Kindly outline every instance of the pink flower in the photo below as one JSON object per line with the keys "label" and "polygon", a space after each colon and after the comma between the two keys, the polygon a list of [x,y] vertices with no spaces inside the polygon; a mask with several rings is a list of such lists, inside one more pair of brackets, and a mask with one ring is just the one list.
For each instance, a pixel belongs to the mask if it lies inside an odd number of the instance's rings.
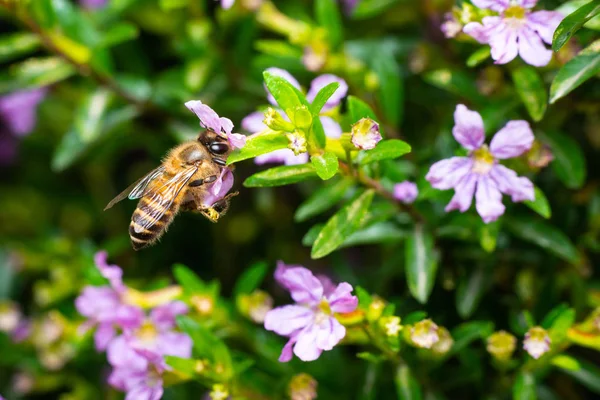
{"label": "pink flower", "polygon": [[502,193],[510,195],[513,202],[528,200],[534,200],[534,186],[528,178],[520,177],[512,170],[500,164],[498,160],[517,157],[530,149],[535,138],[527,121],[511,121],[494,136],[489,147],[484,144],[484,128],[481,116],[476,112],[469,110],[463,105],[458,105],[454,114],[455,122],[453,133],[456,140],[469,151],[469,157],[454,157],[440,161],[432,165],[426,177],[433,187],[442,190],[454,188],[455,195],[446,207],[446,212],[457,209],[464,212],[470,208],[474,193],[476,198],[476,208],[485,223],[493,222],[504,213],[505,208],[502,202]]}
{"label": "pink flower", "polygon": [[499,64],[504,64],[513,60],[518,54],[528,64],[539,67],[547,65],[552,57],[552,51],[546,48],[544,42],[551,45],[554,32],[563,18],[560,13],[552,11],[543,11],[531,12],[538,0],[472,0],[473,4],[481,8],[490,9],[501,14],[497,16],[488,16],[483,18],[482,23],[476,22],[468,23],[462,30],[473,37],[481,43],[490,45],[492,58]]}
{"label": "pink flower", "polygon": [[412,182],[408,181],[404,181],[394,185],[393,194],[396,199],[406,204],[413,203],[416,199],[418,195],[418,189],[416,184]]}
{"label": "pink flower", "polygon": [[4,122],[8,130],[16,136],[24,136],[30,133],[36,125],[36,118],[37,108],[39,104],[45,97],[47,93],[46,88],[39,89],[25,90],[11,93],[0,97],[0,123]]}
{"label": "pink flower", "polygon": [[457,36],[463,29],[462,24],[458,21],[456,17],[452,12],[449,12],[444,15],[444,21],[441,25],[440,28],[444,34],[445,38],[453,38]]}
{"label": "pink flower", "polygon": [[150,363],[144,368],[128,368],[118,367],[114,368],[108,379],[108,383],[113,387],[127,393],[124,400],[157,400],[161,399],[164,392],[162,374],[169,368],[161,359],[152,359]]}
{"label": "pink flower", "polygon": [[265,328],[283,336],[290,337],[283,349],[279,361],[284,362],[291,360],[293,354],[304,361],[312,361],[317,359],[323,351],[330,350],[345,336],[346,330],[335,318],[334,313],[346,313],[354,311],[358,305],[358,298],[351,295],[353,288],[349,283],[342,283],[327,294],[322,282],[307,269],[300,266],[286,266],[281,262],[275,277],[279,283],[289,291],[296,304],[279,307],[268,312],[265,318]]}
{"label": "pink flower", "polygon": [[230,145],[234,148],[240,148],[244,147],[246,140],[246,136],[241,134],[233,133],[232,132],[234,126],[231,120],[227,118],[221,117],[211,108],[208,105],[204,104],[199,100],[185,102],[185,105],[188,109],[196,114],[200,120],[201,126],[225,137],[228,139]]}

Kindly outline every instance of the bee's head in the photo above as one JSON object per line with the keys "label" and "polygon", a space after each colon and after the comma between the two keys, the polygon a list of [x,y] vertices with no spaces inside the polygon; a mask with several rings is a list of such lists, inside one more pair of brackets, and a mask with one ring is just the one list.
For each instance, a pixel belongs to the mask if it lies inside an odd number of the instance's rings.
{"label": "bee's head", "polygon": [[205,146],[208,151],[211,155],[214,162],[225,167],[227,158],[231,151],[231,147],[229,145],[227,139],[210,130],[206,130],[199,134],[198,140],[201,144]]}

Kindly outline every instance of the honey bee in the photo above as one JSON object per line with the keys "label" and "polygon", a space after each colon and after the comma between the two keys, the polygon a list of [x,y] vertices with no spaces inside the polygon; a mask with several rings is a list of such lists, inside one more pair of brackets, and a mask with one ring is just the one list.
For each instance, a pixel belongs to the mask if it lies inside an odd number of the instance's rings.
{"label": "honey bee", "polygon": [[133,249],[138,250],[153,244],[161,237],[180,209],[199,212],[214,223],[228,210],[230,199],[238,192],[230,193],[212,205],[206,206],[205,201],[210,195],[210,185],[220,177],[231,149],[226,139],[212,131],[206,130],[199,135],[198,139],[186,142],[173,148],[164,159],[161,165],[144,176],[109,202],[105,210],[126,198],[139,200],[137,207],[133,214],[129,227],[129,233]]}

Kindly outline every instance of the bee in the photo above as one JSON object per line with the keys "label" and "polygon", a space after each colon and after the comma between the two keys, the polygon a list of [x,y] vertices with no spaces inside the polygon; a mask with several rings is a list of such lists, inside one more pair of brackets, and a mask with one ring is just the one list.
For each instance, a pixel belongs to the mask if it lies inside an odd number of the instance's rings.
{"label": "bee", "polygon": [[147,174],[110,201],[104,210],[108,209],[125,198],[140,199],[129,226],[129,233],[133,249],[138,250],[153,244],[160,238],[181,209],[198,212],[214,223],[227,211],[231,197],[236,196],[238,192],[230,193],[210,206],[204,201],[211,195],[209,191],[212,185],[221,175],[226,164],[226,160],[232,149],[225,138],[210,130],[206,130],[199,135],[198,139],[183,143],[172,149],[164,159],[161,165]]}

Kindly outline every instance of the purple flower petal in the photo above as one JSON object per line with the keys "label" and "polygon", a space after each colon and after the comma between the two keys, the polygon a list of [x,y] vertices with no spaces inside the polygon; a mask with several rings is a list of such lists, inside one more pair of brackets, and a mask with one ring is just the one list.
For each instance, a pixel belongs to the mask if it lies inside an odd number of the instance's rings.
{"label": "purple flower petal", "polygon": [[335,291],[336,287],[332,280],[327,276],[323,274],[317,274],[316,276],[317,278],[321,283],[323,287],[323,292],[324,296],[328,297]]}
{"label": "purple flower petal", "polygon": [[278,361],[283,362],[288,362],[292,359],[293,355],[293,346],[296,342],[297,339],[296,336],[292,336],[284,346],[281,353],[279,358]]}
{"label": "purple flower petal", "polygon": [[[266,71],[274,75],[282,78],[286,80],[300,91],[301,87],[299,83],[288,71],[278,68],[274,67],[266,68]],[[277,102],[269,91],[265,85],[265,89],[267,92],[267,96],[268,100],[271,104],[276,106]]]}
{"label": "purple flower petal", "polygon": [[148,364],[147,360],[136,352],[132,347],[124,335],[122,335],[110,341],[106,352],[109,363],[114,367],[122,367],[135,370],[144,370],[147,368]]}
{"label": "purple flower petal", "polygon": [[310,324],[314,317],[314,312],[310,309],[306,307],[297,305],[286,305],[269,311],[266,315],[264,323],[265,329],[272,331],[283,336],[288,336]]}
{"label": "purple flower petal", "polygon": [[231,133],[234,126],[233,122],[228,118],[222,117],[219,118],[219,119],[221,127],[221,132],[222,132],[228,135]]}
{"label": "purple flower petal", "polygon": [[86,286],[83,290],[81,295],[75,299],[75,305],[78,312],[82,315],[88,318],[102,320],[106,319],[105,315],[113,315],[116,309],[120,304],[120,300],[118,294],[111,288],[107,286],[101,287]]}
{"label": "purple flower petal", "polygon": [[501,12],[508,8],[510,4],[510,0],[472,0],[472,3],[477,7],[483,9],[490,9],[497,12]]}
{"label": "purple flower petal", "polygon": [[339,105],[348,92],[348,84],[341,78],[332,74],[323,74],[314,79],[311,83],[311,85],[306,97],[309,102],[312,102],[320,90],[331,83],[335,82],[339,83],[339,87],[328,100],[322,109],[322,111],[327,111]]}
{"label": "purple flower petal", "polygon": [[329,318],[321,324],[319,324],[316,336],[316,344],[319,349],[328,351],[332,349],[336,345],[345,337],[346,331],[345,327],[340,324],[334,317]]}
{"label": "purple flower petal", "polygon": [[217,133],[221,133],[221,122],[220,118],[216,112],[211,108],[203,103],[199,100],[185,102],[185,106],[191,111],[195,113],[200,120],[201,125],[206,128],[211,130]]}
{"label": "purple flower petal", "polygon": [[510,121],[499,131],[494,136],[490,144],[490,152],[495,158],[502,159],[512,158],[519,156],[530,149],[534,140],[534,136],[528,123],[528,122],[521,120]]}
{"label": "purple flower petal", "polygon": [[502,165],[496,164],[490,172],[490,176],[494,181],[501,192],[511,196],[512,202],[518,202],[527,200],[531,201],[535,200],[534,184],[527,177],[518,177],[516,172]]}
{"label": "purple flower petal", "polygon": [[351,295],[353,288],[350,284],[344,282],[339,284],[335,290],[328,296],[329,306],[333,312],[342,313],[347,313],[355,311],[358,306],[358,297]]}
{"label": "purple flower petal", "polygon": [[417,185],[413,182],[405,181],[394,185],[393,192],[394,198],[406,204],[410,204],[414,202],[418,195],[418,190]]}
{"label": "purple flower petal", "polygon": [[335,139],[340,138],[343,132],[341,126],[334,120],[330,117],[324,116],[320,116],[319,118],[323,126],[326,136]]}
{"label": "purple flower petal", "polygon": [[108,0],[79,0],[80,4],[85,8],[90,9],[97,9],[101,8],[105,6]]}
{"label": "purple flower petal", "polygon": [[471,22],[466,24],[463,28],[463,32],[471,36],[481,44],[488,44],[490,39],[490,29],[485,27],[479,22]]}
{"label": "purple flower petal", "polygon": [[485,223],[489,223],[497,220],[505,211],[505,207],[502,203],[502,195],[493,179],[488,176],[480,176],[477,184],[476,199],[476,207],[477,211]]}
{"label": "purple flower petal", "polygon": [[545,47],[539,35],[535,31],[525,25],[520,31],[518,40],[519,54],[522,59],[529,64],[538,67],[546,66],[551,60],[553,52]]}
{"label": "purple flower petal", "polygon": [[172,302],[158,306],[152,310],[150,314],[150,318],[159,331],[163,331],[171,329],[175,326],[176,322],[176,316],[186,314],[189,310],[187,305],[180,301],[174,301]]}
{"label": "purple flower petal", "polygon": [[469,110],[466,106],[459,104],[456,108],[454,115],[455,125],[453,128],[453,135],[458,142],[465,148],[472,151],[481,147],[484,141],[485,135],[483,121],[479,113]]}
{"label": "purple flower petal", "polygon": [[290,292],[292,298],[298,303],[318,303],[321,299],[323,295],[323,287],[320,281],[314,276],[310,270],[302,267],[298,267],[296,268],[288,268],[281,276],[281,281],[285,282],[285,286]]}
{"label": "purple flower petal", "polygon": [[183,333],[176,332],[170,331],[172,332],[161,333],[156,339],[158,354],[162,356],[175,356],[183,358],[191,358],[193,343],[190,337]]}
{"label": "purple flower petal", "polygon": [[548,44],[552,44],[553,36],[556,29],[564,17],[559,12],[551,11],[538,11],[532,13],[527,16],[527,26],[532,29],[535,30],[542,40]]}
{"label": "purple flower petal", "polygon": [[140,307],[124,304],[120,304],[116,310],[113,310],[107,321],[112,321],[118,325],[125,330],[129,329],[134,329],[140,326],[143,322],[145,318],[144,312]]}
{"label": "purple flower petal", "polygon": [[248,115],[242,119],[241,124],[242,129],[251,133],[255,133],[260,132],[268,128],[263,122],[264,118],[264,113],[257,111]]}
{"label": "purple flower petal", "polygon": [[208,208],[213,206],[217,202],[225,197],[226,195],[231,189],[233,187],[234,179],[232,171],[228,168],[222,168],[221,174],[217,180],[213,183],[209,190],[209,193],[205,196],[203,200],[204,202],[203,206]]}
{"label": "purple flower petal", "polygon": [[323,350],[317,347],[317,336],[319,333],[319,329],[317,325],[311,324],[300,332],[297,336],[297,341],[294,346],[293,351],[296,356],[303,361],[313,361],[318,359]]}
{"label": "purple flower petal", "polygon": [[227,136],[230,146],[234,149],[240,149],[244,147],[246,143],[247,138],[245,135],[236,133],[228,133]]}
{"label": "purple flower petal", "polygon": [[224,9],[228,9],[232,7],[235,2],[235,0],[221,0],[221,7]]}
{"label": "purple flower petal", "polygon": [[112,288],[119,293],[123,292],[126,288],[122,281],[122,272],[121,268],[116,265],[111,265],[107,263],[107,259],[108,255],[106,251],[100,251],[95,254],[94,259],[96,266],[104,277],[108,280]]}
{"label": "purple flower petal", "polygon": [[31,132],[35,126],[36,120],[37,107],[47,94],[47,90],[44,88],[42,89],[36,89],[19,91],[0,97],[0,124],[4,121],[9,131],[18,136],[23,136]]}
{"label": "purple flower petal", "polygon": [[518,0],[518,4],[519,2],[521,6],[527,9],[529,9],[533,8],[537,4],[538,0]]}
{"label": "purple flower petal", "polygon": [[307,163],[309,159],[308,153],[302,153],[296,156],[293,151],[286,148],[277,150],[255,157],[254,161],[256,165],[272,164],[270,163],[277,164],[294,165],[303,164]]}
{"label": "purple flower petal", "polygon": [[494,31],[490,33],[490,37],[489,44],[491,48],[491,55],[497,64],[505,64],[513,60],[517,55],[519,51],[518,41],[518,30],[510,28],[505,22],[500,22]]}
{"label": "purple flower petal", "polygon": [[113,324],[109,323],[103,323],[98,326],[94,336],[95,347],[97,351],[105,351],[112,339],[116,336],[116,332],[113,326]]}
{"label": "purple flower petal", "polygon": [[455,193],[449,204],[446,206],[445,211],[447,212],[458,209],[460,212],[464,212],[470,208],[472,201],[473,196],[479,175],[473,173],[469,173],[462,178],[458,183],[455,188]]}
{"label": "purple flower petal", "polygon": [[473,165],[473,161],[467,157],[452,157],[452,158],[439,161],[432,165],[426,176],[426,180],[428,180],[435,189],[446,190],[454,187],[468,174],[469,174]]}

